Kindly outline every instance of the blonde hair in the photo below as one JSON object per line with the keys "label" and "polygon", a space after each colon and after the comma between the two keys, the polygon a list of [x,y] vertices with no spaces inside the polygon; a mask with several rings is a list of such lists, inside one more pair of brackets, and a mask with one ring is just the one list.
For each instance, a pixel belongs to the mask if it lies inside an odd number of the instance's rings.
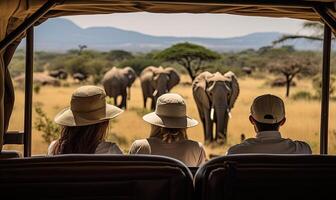
{"label": "blonde hair", "polygon": [[186,132],[186,128],[170,128],[160,127],[152,124],[151,129],[150,137],[158,138],[162,140],[163,142],[170,143],[186,140],[188,139]]}

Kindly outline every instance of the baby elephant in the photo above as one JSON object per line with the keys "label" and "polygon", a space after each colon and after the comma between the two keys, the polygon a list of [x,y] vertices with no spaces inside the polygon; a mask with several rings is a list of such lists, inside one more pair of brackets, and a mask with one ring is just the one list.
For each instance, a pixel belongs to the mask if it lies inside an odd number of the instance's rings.
{"label": "baby elephant", "polygon": [[[136,74],[134,70],[130,67],[126,67],[121,69],[119,68],[114,67],[106,73],[103,78],[102,81],[103,86],[107,95],[108,96],[114,99],[114,104],[121,108],[127,108],[127,98],[130,99],[131,91],[130,93],[130,88],[134,82],[136,78]],[[117,101],[117,97],[121,95],[122,99],[120,104],[118,106]],[[127,92],[127,88],[128,90],[128,95]]]}

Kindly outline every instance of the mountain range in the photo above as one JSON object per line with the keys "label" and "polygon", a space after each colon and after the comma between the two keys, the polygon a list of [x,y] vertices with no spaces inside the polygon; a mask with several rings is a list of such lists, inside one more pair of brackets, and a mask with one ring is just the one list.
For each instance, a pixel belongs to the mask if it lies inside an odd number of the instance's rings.
{"label": "mountain range", "polygon": [[[214,50],[221,51],[235,51],[252,48],[257,49],[261,47],[271,45],[273,41],[279,38],[284,33],[274,32],[258,32],[239,37],[221,38],[191,37],[154,36],[132,31],[124,30],[112,27],[99,27],[81,28],[71,21],[63,18],[55,18],[47,21],[35,28],[35,50],[54,51],[64,51],[78,48],[78,45],[87,45],[89,49],[94,49],[104,51],[114,49],[122,49],[135,52],[136,51],[144,51],[159,50],[180,42],[190,42],[202,45]],[[286,42],[285,45],[292,45],[297,49],[302,49],[306,50],[311,49],[315,50],[321,48],[322,44],[321,42],[313,42],[302,39],[298,39],[290,42]]]}

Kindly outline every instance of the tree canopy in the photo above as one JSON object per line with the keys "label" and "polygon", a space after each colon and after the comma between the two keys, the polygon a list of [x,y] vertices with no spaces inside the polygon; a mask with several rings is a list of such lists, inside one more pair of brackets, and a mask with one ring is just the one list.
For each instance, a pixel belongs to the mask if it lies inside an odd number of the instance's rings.
{"label": "tree canopy", "polygon": [[112,50],[107,53],[107,59],[111,61],[118,61],[116,62],[126,60],[134,58],[134,56],[130,52],[122,50]]}
{"label": "tree canopy", "polygon": [[202,69],[204,63],[209,62],[216,60],[220,58],[219,54],[213,51],[202,46],[186,42],[187,43],[182,43],[176,44],[164,50],[156,55],[156,58],[171,62],[176,62],[182,66],[186,69],[191,79],[193,80]]}

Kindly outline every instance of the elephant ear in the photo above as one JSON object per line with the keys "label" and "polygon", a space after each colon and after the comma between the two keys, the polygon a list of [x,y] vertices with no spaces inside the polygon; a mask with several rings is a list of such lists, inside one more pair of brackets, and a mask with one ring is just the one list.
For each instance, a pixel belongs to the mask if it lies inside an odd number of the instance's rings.
{"label": "elephant ear", "polygon": [[168,89],[167,87],[168,91],[169,91],[180,82],[180,77],[178,73],[175,69],[171,68],[166,68],[165,71],[169,73],[169,74]]}
{"label": "elephant ear", "polygon": [[193,82],[192,86],[193,94],[195,101],[199,103],[203,106],[208,109],[210,109],[211,105],[208,94],[207,93],[207,89],[209,85],[207,79],[211,74],[208,72],[203,72],[197,76]]}
{"label": "elephant ear", "polygon": [[128,67],[127,67],[123,69],[127,71],[126,72],[127,78],[129,82],[128,83],[128,87],[132,87],[131,86],[134,82],[136,78],[136,72],[132,69],[134,68]]}
{"label": "elephant ear", "polygon": [[225,72],[224,76],[230,79],[231,94],[230,96],[229,103],[229,107],[231,110],[234,106],[234,104],[238,97],[240,91],[239,84],[237,78],[233,72],[230,71],[226,73]]}

